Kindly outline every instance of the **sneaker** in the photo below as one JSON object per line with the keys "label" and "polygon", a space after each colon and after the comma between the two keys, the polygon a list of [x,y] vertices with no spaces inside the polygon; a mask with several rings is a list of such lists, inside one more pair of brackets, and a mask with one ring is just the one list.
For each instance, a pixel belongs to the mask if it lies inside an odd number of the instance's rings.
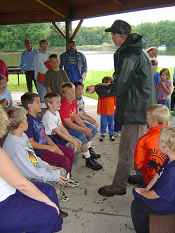
{"label": "sneaker", "polygon": [[91,158],[86,158],[86,167],[87,167],[93,170],[99,170],[103,168],[101,164],[100,166],[99,162],[98,164],[97,161],[93,159],[90,157]]}
{"label": "sneaker", "polygon": [[68,217],[68,213],[64,211],[61,209],[59,209],[60,213],[60,217],[63,218]]}
{"label": "sneaker", "polygon": [[89,151],[92,159],[98,159],[102,156],[101,155],[95,152],[95,150],[91,147],[89,147]]}
{"label": "sneaker", "polygon": [[79,187],[80,185],[81,184],[77,181],[71,178],[66,182],[65,186],[74,188],[75,187]]}
{"label": "sneaker", "polygon": [[100,188],[99,187],[98,193],[103,196],[108,197],[110,197],[116,195],[125,195],[127,191],[126,192],[126,188],[121,188],[113,189],[115,188],[111,185],[107,185],[109,186],[104,186]]}
{"label": "sneaker", "polygon": [[69,200],[69,198],[68,197],[63,190],[60,190],[59,196],[62,202],[63,201],[65,202]]}
{"label": "sneaker", "polygon": [[99,138],[99,141],[102,142],[104,141],[105,137],[105,135],[101,135]]}
{"label": "sneaker", "polygon": [[109,136],[110,141],[115,141],[115,137],[112,135]]}
{"label": "sneaker", "polygon": [[144,186],[144,181],[142,176],[140,175],[131,175],[130,177],[129,175],[128,182],[128,183],[132,185],[136,185],[142,187]]}

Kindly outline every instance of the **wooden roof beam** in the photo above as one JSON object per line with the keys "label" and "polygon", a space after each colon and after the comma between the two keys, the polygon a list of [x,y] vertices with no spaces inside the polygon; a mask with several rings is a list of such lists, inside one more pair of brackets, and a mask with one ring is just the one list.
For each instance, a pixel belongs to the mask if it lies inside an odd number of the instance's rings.
{"label": "wooden roof beam", "polygon": [[57,22],[52,22],[52,24],[58,33],[65,39],[66,37],[64,32],[60,29],[56,23]]}
{"label": "wooden roof beam", "polygon": [[71,37],[71,40],[73,40],[78,32],[83,22],[83,19],[81,19],[78,24],[73,33]]}
{"label": "wooden roof beam", "polygon": [[48,9],[52,12],[60,17],[62,17],[64,20],[65,16],[60,10],[54,8],[46,3],[42,0],[34,0],[44,7]]}

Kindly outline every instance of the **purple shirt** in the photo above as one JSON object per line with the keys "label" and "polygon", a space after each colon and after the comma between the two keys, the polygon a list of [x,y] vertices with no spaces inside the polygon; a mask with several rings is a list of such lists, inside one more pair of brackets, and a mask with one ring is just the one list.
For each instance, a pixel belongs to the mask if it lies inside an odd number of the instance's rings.
{"label": "purple shirt", "polygon": [[[160,100],[165,100],[170,97],[170,96],[171,95],[166,93],[161,85],[162,80],[157,86],[157,98],[160,102]],[[172,84],[171,85],[171,80],[166,80],[162,82],[168,87],[166,88],[170,89]]]}
{"label": "purple shirt", "polygon": [[[28,115],[27,118],[28,124],[28,128],[26,132],[26,133],[30,140],[32,137],[37,143],[42,144],[47,144],[47,137],[44,126],[40,118],[38,117],[33,117],[32,115]],[[41,150],[36,149],[35,152],[38,156],[41,156]]]}

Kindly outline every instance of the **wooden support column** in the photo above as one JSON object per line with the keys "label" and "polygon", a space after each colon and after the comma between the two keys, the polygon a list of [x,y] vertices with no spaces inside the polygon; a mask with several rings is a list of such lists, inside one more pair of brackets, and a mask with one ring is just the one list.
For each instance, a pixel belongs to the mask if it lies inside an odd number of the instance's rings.
{"label": "wooden support column", "polygon": [[73,40],[78,32],[83,22],[83,19],[81,19],[78,24],[73,33],[71,37],[71,40]]}
{"label": "wooden support column", "polygon": [[72,21],[68,20],[65,21],[65,26],[66,40],[66,50],[68,49],[68,45],[70,38],[71,40],[72,30]]}
{"label": "wooden support column", "polygon": [[65,40],[66,37],[64,32],[57,26],[56,22],[52,22],[52,24],[54,27],[57,33],[58,32]]}

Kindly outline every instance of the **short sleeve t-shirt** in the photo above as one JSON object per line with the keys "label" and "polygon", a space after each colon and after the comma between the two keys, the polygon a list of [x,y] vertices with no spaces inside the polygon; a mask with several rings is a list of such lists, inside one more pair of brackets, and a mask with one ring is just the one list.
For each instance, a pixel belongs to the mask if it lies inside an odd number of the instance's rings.
{"label": "short sleeve t-shirt", "polygon": [[[33,138],[37,143],[42,144],[47,144],[47,137],[44,126],[40,118],[36,117],[31,116],[33,115],[28,115],[27,118],[28,124],[28,128],[26,132],[26,133],[30,140],[30,138]],[[36,149],[35,151],[38,156],[41,156],[40,150],[38,150]]]}
{"label": "short sleeve t-shirt", "polygon": [[156,192],[159,197],[160,198],[152,200],[143,197],[139,194],[138,193],[134,193],[136,198],[142,199],[145,203],[148,206],[154,211],[159,214],[168,214],[175,213],[175,168],[175,161],[171,161],[165,166],[163,171],[160,177],[152,189],[153,190]]}
{"label": "short sleeve t-shirt", "polygon": [[65,71],[63,70],[57,70],[59,71],[52,70],[48,70],[45,76],[46,76],[46,78],[45,82],[46,86],[51,88],[52,92],[57,94],[61,95],[61,87],[64,82],[70,82],[70,81]]}
{"label": "short sleeve t-shirt", "polygon": [[46,134],[49,135],[56,134],[52,131],[57,128],[61,125],[61,121],[60,116],[58,111],[54,112],[52,112],[48,110],[47,110],[43,116],[42,121],[44,125]]}
{"label": "short sleeve t-shirt", "polygon": [[65,119],[69,118],[73,120],[74,115],[77,113],[77,102],[78,101],[74,100],[70,102],[68,101],[64,98],[63,97],[61,101],[60,112],[60,116],[63,123]]}

